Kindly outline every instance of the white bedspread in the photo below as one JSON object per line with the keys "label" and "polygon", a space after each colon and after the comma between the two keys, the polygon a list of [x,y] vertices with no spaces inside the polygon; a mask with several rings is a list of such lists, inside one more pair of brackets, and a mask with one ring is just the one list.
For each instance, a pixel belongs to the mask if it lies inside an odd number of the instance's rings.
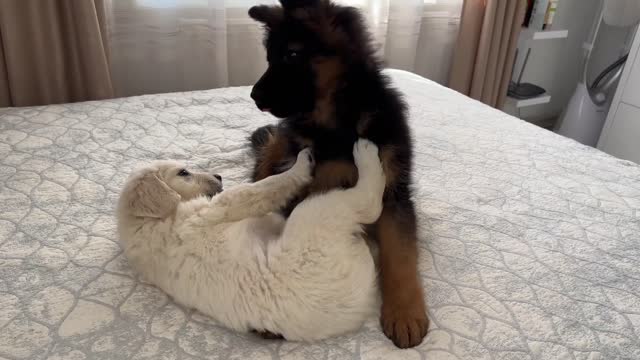
{"label": "white bedspread", "polygon": [[420,267],[432,324],[427,339],[416,349],[398,350],[382,334],[375,318],[359,332],[315,344],[268,341],[223,330],[206,317],[176,305],[155,287],[138,282],[123,257],[114,233],[114,203],[126,176],[135,165],[159,158],[178,158],[223,175],[227,186],[247,180],[252,163],[245,138],[257,127],[275,120],[257,111],[248,96],[249,87],[137,97],[75,104],[0,110],[0,357],[12,359],[196,359],[518,359],[640,359],[640,166],[619,160],[519,120],[410,73],[392,71],[396,85],[407,95],[415,141],[415,189],[420,235]]}

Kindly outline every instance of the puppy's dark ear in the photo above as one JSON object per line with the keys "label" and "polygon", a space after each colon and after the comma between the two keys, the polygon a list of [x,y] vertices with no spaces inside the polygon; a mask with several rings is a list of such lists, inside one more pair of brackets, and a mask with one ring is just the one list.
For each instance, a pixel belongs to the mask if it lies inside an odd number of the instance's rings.
{"label": "puppy's dark ear", "polygon": [[313,7],[319,4],[322,0],[280,0],[281,6],[287,10],[289,10],[299,8],[309,7]]}
{"label": "puppy's dark ear", "polygon": [[257,5],[250,8],[248,12],[249,16],[255,20],[264,24],[269,27],[272,27],[276,25],[281,22],[284,17],[283,11],[282,7],[276,6],[261,5]]}

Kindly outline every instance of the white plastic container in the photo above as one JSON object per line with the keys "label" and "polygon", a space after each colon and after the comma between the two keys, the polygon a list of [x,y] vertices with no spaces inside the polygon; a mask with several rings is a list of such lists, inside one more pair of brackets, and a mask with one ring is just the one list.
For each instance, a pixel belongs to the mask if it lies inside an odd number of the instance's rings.
{"label": "white plastic container", "polygon": [[640,0],[605,0],[603,6],[603,19],[605,23],[611,26],[627,27],[636,24],[640,19]]}
{"label": "white plastic container", "polygon": [[607,113],[607,107],[594,104],[584,83],[580,82],[578,85],[567,107],[560,120],[557,133],[575,140],[586,145],[595,147],[599,138]]}

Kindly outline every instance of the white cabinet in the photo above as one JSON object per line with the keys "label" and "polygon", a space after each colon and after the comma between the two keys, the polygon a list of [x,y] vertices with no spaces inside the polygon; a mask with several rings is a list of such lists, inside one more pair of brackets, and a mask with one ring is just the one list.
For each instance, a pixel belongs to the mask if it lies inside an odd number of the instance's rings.
{"label": "white cabinet", "polygon": [[640,108],[621,102],[617,110],[616,116],[610,127],[607,141],[603,142],[601,149],[606,152],[617,157],[633,161],[640,164]]}
{"label": "white cabinet", "polygon": [[598,148],[603,151],[620,158],[633,161],[640,164],[640,57],[638,53],[640,46],[640,27],[637,32],[619,85],[611,106],[598,143]]}
{"label": "white cabinet", "polygon": [[636,54],[635,61],[630,67],[629,76],[627,80],[625,88],[619,87],[617,89],[624,89],[622,94],[621,101],[635,106],[640,108],[640,60]]}

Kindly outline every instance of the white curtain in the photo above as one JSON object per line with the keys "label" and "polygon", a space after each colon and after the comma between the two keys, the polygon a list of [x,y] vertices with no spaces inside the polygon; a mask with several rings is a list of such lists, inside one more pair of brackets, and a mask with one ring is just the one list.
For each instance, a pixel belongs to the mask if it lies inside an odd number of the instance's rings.
{"label": "white curtain", "polygon": [[[254,83],[266,68],[265,55],[262,45],[262,28],[247,16],[248,9],[255,4],[275,4],[277,0],[107,0],[108,27],[113,81],[117,95],[124,96],[152,93],[195,90],[229,86],[249,85]],[[387,66],[412,71],[442,83],[447,80],[453,46],[456,40],[462,0],[338,0],[338,2],[359,7],[365,15]]]}

